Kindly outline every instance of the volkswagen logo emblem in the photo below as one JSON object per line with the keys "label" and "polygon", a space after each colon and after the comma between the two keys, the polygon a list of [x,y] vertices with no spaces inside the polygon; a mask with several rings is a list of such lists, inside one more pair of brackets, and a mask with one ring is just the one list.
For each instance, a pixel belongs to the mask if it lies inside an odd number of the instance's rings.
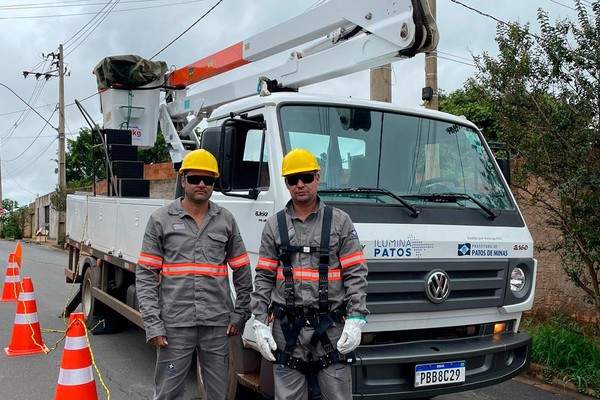
{"label": "volkswagen logo emblem", "polygon": [[425,288],[425,292],[428,299],[433,303],[440,303],[446,300],[450,293],[450,280],[448,274],[444,271],[440,269],[437,269],[432,271],[427,275],[426,279]]}

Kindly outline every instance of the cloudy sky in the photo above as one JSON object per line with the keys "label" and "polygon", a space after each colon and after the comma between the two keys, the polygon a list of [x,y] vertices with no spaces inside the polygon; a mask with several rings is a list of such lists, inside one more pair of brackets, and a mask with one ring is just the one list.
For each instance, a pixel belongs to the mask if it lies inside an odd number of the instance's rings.
{"label": "cloudy sky", "polygon": [[[55,173],[58,144],[57,136],[58,118],[58,78],[36,80],[31,74],[24,80],[23,71],[47,72],[55,69],[46,55],[57,52],[59,44],[65,45],[65,63],[69,76],[65,78],[66,138],[75,139],[80,128],[87,126],[73,100],[78,100],[98,123],[102,122],[93,68],[103,58],[110,55],[135,54],[149,59],[160,51],[218,3],[214,9],[154,59],[165,61],[169,66],[182,67],[297,15],[324,1],[322,0],[27,0],[1,0],[0,4],[1,56],[4,60],[0,65],[0,148],[2,196],[25,205],[54,190],[58,179]],[[437,0],[437,21],[440,33],[438,68],[439,87],[447,92],[460,88],[475,71],[471,54],[496,53],[495,37],[496,21],[464,6],[468,6],[503,21],[531,22],[533,29],[537,27],[536,18],[538,7],[547,10],[552,20],[574,16],[574,0],[459,0],[463,5],[451,0]],[[393,63],[393,103],[418,107],[424,82],[424,55],[418,55],[412,59]],[[346,96],[369,98],[369,71],[302,89],[306,91],[335,93]],[[24,102],[35,108],[32,112]]]}

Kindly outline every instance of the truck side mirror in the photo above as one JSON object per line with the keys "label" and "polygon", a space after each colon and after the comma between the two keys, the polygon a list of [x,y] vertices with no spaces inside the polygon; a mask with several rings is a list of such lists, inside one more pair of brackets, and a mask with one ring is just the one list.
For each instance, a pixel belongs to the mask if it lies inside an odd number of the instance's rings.
{"label": "truck side mirror", "polygon": [[490,148],[493,153],[500,170],[505,178],[508,185],[510,185],[511,181],[510,156],[510,152],[506,144],[502,143],[490,143]]}
{"label": "truck side mirror", "polygon": [[218,162],[220,175],[216,187],[220,187],[223,191],[231,190],[232,175],[233,171],[231,167],[231,162],[233,150],[232,148],[234,142],[233,138],[235,135],[235,128],[231,126],[224,126],[218,127],[211,127],[206,129],[202,132],[202,136],[200,146],[214,155]]}

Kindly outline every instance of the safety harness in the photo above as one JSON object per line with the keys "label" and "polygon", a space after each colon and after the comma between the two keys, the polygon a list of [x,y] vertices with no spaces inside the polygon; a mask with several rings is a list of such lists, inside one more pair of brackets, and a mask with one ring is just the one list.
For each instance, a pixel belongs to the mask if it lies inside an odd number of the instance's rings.
{"label": "safety harness", "polygon": [[[324,211],[321,235],[321,242],[319,247],[309,246],[292,246],[289,239],[285,211],[281,210],[277,215],[278,227],[281,240],[279,259],[283,266],[285,305],[271,304],[270,311],[279,322],[286,342],[285,349],[275,351],[276,363],[298,370],[306,375],[310,394],[312,399],[319,399],[321,396],[317,377],[320,370],[336,363],[353,364],[355,360],[353,353],[342,354],[335,350],[326,332],[333,324],[343,322],[346,314],[346,304],[334,310],[330,310],[328,295],[329,253],[330,234],[333,208],[325,205]],[[319,253],[318,271],[319,275],[318,285],[319,303],[318,310],[313,307],[306,314],[302,305],[296,306],[294,291],[293,268],[291,260],[291,254],[298,253]],[[296,346],[301,329],[306,326],[315,328],[309,344],[316,347],[320,340],[323,347],[325,354],[315,361],[308,362],[292,356],[293,351]]]}

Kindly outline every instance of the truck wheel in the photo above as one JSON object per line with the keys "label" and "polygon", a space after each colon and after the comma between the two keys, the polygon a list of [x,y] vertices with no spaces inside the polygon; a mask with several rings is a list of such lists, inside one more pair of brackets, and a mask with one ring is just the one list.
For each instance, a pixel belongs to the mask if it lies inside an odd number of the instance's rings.
{"label": "truck wheel", "polygon": [[87,328],[94,334],[106,334],[113,333],[119,330],[123,327],[123,317],[117,313],[92,296],[92,288],[96,287],[100,287],[101,272],[99,267],[89,266],[86,270],[81,287],[81,302],[86,323]]}

